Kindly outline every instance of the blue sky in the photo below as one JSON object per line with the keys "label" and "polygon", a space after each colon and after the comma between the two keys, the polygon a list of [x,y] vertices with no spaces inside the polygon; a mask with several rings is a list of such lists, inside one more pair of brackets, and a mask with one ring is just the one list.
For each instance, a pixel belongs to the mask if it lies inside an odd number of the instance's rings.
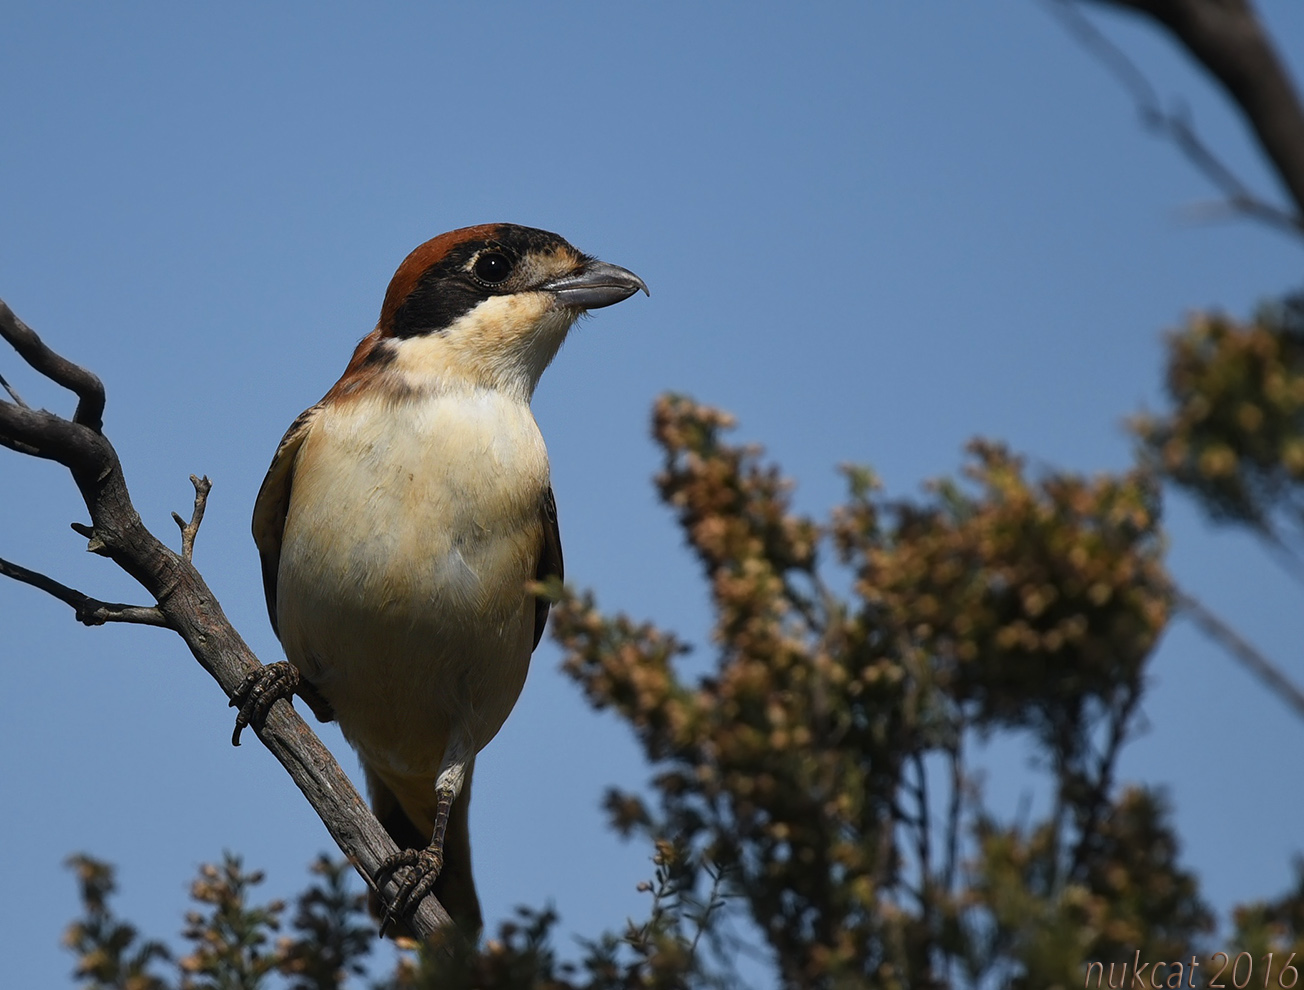
{"label": "blue sky", "polygon": [[[699,573],[648,481],[659,465],[647,426],[653,398],[669,388],[730,409],[799,483],[798,506],[821,515],[843,495],[837,463],[870,462],[897,495],[958,466],[966,438],[1003,437],[1037,464],[1091,472],[1128,464],[1124,416],[1161,405],[1161,332],[1198,306],[1239,312],[1298,283],[1299,245],[1251,223],[1194,221],[1215,193],[1172,148],[1144,134],[1125,94],[1038,3],[852,4],[305,5],[7,5],[0,34],[0,295],[53,346],[101,374],[109,391],[106,421],[145,523],[175,542],[169,511],[188,509],[192,471],[215,481],[195,560],[236,625],[265,660],[278,659],[247,526],[254,496],[281,431],[338,377],[356,340],[373,326],[391,272],[413,246],[448,228],[500,219],[547,228],[645,278],[652,292],[583,322],[544,379],[534,406],[551,451],[569,578],[604,603],[701,639],[709,620]],[[61,986],[71,965],[57,938],[77,907],[64,856],[82,849],[119,865],[122,911],[150,934],[173,936],[193,868],[231,848],[268,872],[271,895],[294,891],[328,836],[281,770],[253,739],[232,750],[226,700],[171,633],[138,627],[83,628],[52,598],[0,584],[0,867],[11,895],[0,900],[0,957],[14,986]],[[590,934],[644,908],[645,852],[607,834],[597,802],[606,785],[636,786],[646,774],[626,730],[587,709],[544,645],[514,716],[478,761],[472,819],[478,879],[490,923],[519,903],[556,902],[566,930]],[[1284,888],[1304,806],[1294,782],[1304,723],[1187,626],[1174,626],[1153,663],[1147,734],[1127,752],[1123,778],[1168,785],[1189,862],[1218,909]],[[1168,504],[1172,566],[1180,580],[1303,680],[1301,592],[1246,539],[1209,529],[1185,499]],[[11,455],[0,457],[0,553],[105,599],[140,600],[135,588],[67,529],[85,514],[63,469]],[[1273,188],[1236,117],[1168,41],[1129,19],[1098,18],[1167,95],[1187,101],[1202,132],[1254,186]],[[1027,783],[1027,753],[1015,745],[992,752],[988,783],[994,804],[1012,814]],[[1296,67],[1304,60],[1304,8],[1278,3],[1265,12]],[[68,402],[0,356],[0,368],[33,402],[67,410]],[[336,732],[325,731],[349,772],[357,764]]]}

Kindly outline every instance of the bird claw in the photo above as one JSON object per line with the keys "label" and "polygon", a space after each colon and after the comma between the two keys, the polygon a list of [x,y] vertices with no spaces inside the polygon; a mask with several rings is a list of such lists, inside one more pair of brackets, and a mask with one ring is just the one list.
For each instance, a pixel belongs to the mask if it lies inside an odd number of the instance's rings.
{"label": "bird claw", "polygon": [[288,661],[279,661],[252,671],[233,692],[228,706],[239,708],[231,741],[234,746],[239,746],[241,733],[245,727],[255,723],[261,724],[273,704],[280,699],[289,700],[300,689],[301,677],[298,668]]}
{"label": "bird claw", "polygon": [[398,890],[387,906],[381,919],[380,933],[383,937],[392,923],[402,918],[432,890],[442,870],[443,864],[443,851],[432,846],[421,849],[405,849],[388,858],[376,871],[374,878],[378,889],[384,886],[387,881],[401,870],[407,871],[404,877],[396,880]]}

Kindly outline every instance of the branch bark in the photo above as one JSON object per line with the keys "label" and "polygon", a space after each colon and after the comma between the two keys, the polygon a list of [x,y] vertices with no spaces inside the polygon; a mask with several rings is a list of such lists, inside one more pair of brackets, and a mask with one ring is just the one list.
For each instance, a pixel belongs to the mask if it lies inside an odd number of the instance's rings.
{"label": "branch bark", "polygon": [[99,625],[112,621],[160,626],[168,626],[167,621],[159,609],[147,606],[134,606],[121,603],[109,603],[95,599],[52,579],[47,576],[0,558],[0,576],[5,576],[37,588],[72,606],[79,621],[87,625]]}
{"label": "branch bark", "polygon": [[1304,109],[1287,70],[1248,0],[1094,0],[1094,2],[1142,14],[1164,27],[1221,84],[1252,128],[1262,149],[1294,203],[1296,228],[1304,229]]}
{"label": "branch bark", "polygon": [[[134,621],[167,626],[179,634],[193,655],[229,696],[260,662],[227,619],[215,597],[189,559],[207,493],[207,479],[195,480],[196,501],[190,524],[182,523],[184,554],[174,553],[146,528],[134,508],[115,449],[101,430],[106,391],[97,376],[53,351],[0,300],[0,334],[34,370],[78,395],[77,411],[71,420],[15,401],[0,401],[0,444],[22,453],[57,461],[69,469],[90,515],[92,525],[73,527],[89,538],[88,550],[108,557],[136,580],[157,603],[154,607],[102,603],[40,574],[5,562],[0,573],[41,589],[74,606],[81,621]],[[287,701],[275,702],[263,724],[251,728],[286,769],[341,848],[374,891],[376,869],[398,850],[325,746]],[[454,923],[433,896],[426,896],[408,918],[409,927],[424,940]],[[398,890],[392,879],[378,892],[388,905]]]}

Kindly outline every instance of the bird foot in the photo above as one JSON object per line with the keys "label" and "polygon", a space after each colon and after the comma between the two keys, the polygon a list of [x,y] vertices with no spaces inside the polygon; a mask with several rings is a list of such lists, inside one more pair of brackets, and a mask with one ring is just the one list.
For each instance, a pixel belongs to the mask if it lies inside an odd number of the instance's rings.
{"label": "bird foot", "polygon": [[233,692],[229,706],[239,708],[232,737],[232,744],[239,747],[242,730],[251,724],[261,724],[273,704],[280,699],[290,700],[300,688],[302,679],[299,669],[287,661],[280,661],[262,667],[250,673]]}
{"label": "bird foot", "polygon": [[404,875],[397,880],[398,890],[392,901],[387,905],[381,919],[380,934],[384,935],[393,922],[403,917],[432,890],[444,865],[443,850],[432,845],[422,849],[405,849],[388,858],[376,871],[374,878],[378,889],[399,871],[405,871]]}

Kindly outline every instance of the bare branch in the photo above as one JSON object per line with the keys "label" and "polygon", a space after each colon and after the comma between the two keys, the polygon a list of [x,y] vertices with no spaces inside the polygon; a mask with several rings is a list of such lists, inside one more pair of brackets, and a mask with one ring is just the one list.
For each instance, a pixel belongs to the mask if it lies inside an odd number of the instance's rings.
{"label": "bare branch", "polygon": [[88,477],[96,475],[107,466],[110,457],[107,443],[97,430],[66,420],[51,412],[0,401],[0,445],[34,456],[58,461],[73,470],[75,475]]}
{"label": "bare branch", "polygon": [[203,518],[208,495],[213,484],[206,476],[199,478],[192,474],[190,480],[195,489],[195,496],[191,519],[188,524],[176,511],[171,514],[181,531],[182,541],[182,557],[189,562],[193,557],[194,541]]}
{"label": "bare branch", "polygon": [[[1183,104],[1166,111],[1154,86],[1136,64],[1086,17],[1073,0],[1052,0],[1049,6],[1072,36],[1088,51],[1095,56],[1131,95],[1138,108],[1144,126],[1174,143],[1183,154],[1225,197],[1224,208],[1298,236],[1304,232],[1304,216],[1271,204],[1256,195],[1214,151],[1199,136],[1187,108]],[[1097,0],[1131,6],[1123,0]]]}
{"label": "bare branch", "polygon": [[1239,662],[1277,694],[1300,716],[1304,716],[1304,692],[1268,658],[1198,600],[1186,592],[1179,591],[1176,596],[1176,606],[1203,632],[1221,645]]}
{"label": "bare branch", "polygon": [[101,625],[107,622],[123,622],[167,627],[168,623],[162,613],[155,607],[103,602],[66,586],[45,575],[0,558],[0,576],[9,577],[43,591],[73,607],[78,621],[89,626]]}
{"label": "bare branch", "polygon": [[945,865],[942,874],[942,890],[948,894],[953,893],[957,867],[959,863],[959,846],[965,786],[963,755],[964,736],[966,728],[962,713],[955,729],[955,737],[945,746],[950,772],[950,792],[947,816]]}
{"label": "bare branch", "polygon": [[1162,102],[1155,87],[1132,59],[1098,29],[1081,11],[1074,0],[1049,0],[1047,7],[1061,22],[1065,28],[1082,47],[1099,60],[1130,94],[1147,125],[1154,117],[1162,115]]}
{"label": "bare branch", "polygon": [[1081,879],[1088,866],[1092,837],[1096,836],[1099,825],[1110,804],[1110,795],[1113,790],[1118,758],[1131,728],[1134,714],[1142,696],[1141,684],[1133,683],[1125,687],[1126,694],[1117,708],[1111,709],[1108,734],[1103,751],[1096,762],[1094,778],[1090,782],[1089,804],[1085,817],[1079,827],[1079,837],[1072,854],[1070,876]]}
{"label": "bare branch", "polygon": [[[1241,111],[1295,205],[1290,215],[1295,234],[1304,231],[1304,109],[1288,72],[1248,0],[1094,0],[1101,3],[1146,15],[1169,31],[1222,86]],[[1286,213],[1270,207],[1274,214]]]}
{"label": "bare branch", "polygon": [[104,388],[99,378],[87,370],[69,361],[48,348],[35,332],[18,318],[4,302],[0,299],[0,334],[33,369],[57,384],[74,392],[80,400],[72,422],[98,432],[102,429],[102,418],[105,402]]}
{"label": "bare branch", "polygon": [[909,755],[915,771],[915,779],[910,786],[918,809],[916,820],[916,855],[919,861],[919,886],[921,918],[925,925],[931,925],[934,921],[936,902],[933,894],[934,882],[931,842],[932,825],[931,821],[925,755],[917,749]]}
{"label": "bare branch", "polygon": [[[207,495],[206,481],[195,481],[196,502],[190,525],[183,525],[183,554],[174,553],[145,528],[131,501],[116,451],[100,431],[105,390],[96,376],[52,351],[0,300],[0,335],[10,342],[31,367],[80,396],[74,420],[0,400],[0,446],[54,460],[69,468],[90,515],[91,526],[75,524],[74,529],[89,540],[88,550],[110,558],[137,581],[158,605],[135,614],[137,620],[153,611],[184,640],[193,655],[229,697],[260,662],[228,621],[215,597],[189,559]],[[374,891],[378,868],[398,851],[326,747],[287,701],[278,700],[253,730],[295,781],[340,847]],[[437,900],[428,894],[406,920],[413,933],[425,939],[454,924]],[[32,571],[10,565],[8,575],[43,589],[77,608],[84,596]],[[122,617],[135,607],[96,603],[106,608],[105,621],[134,621]],[[398,894],[398,883],[389,879],[379,892],[387,904]]]}

